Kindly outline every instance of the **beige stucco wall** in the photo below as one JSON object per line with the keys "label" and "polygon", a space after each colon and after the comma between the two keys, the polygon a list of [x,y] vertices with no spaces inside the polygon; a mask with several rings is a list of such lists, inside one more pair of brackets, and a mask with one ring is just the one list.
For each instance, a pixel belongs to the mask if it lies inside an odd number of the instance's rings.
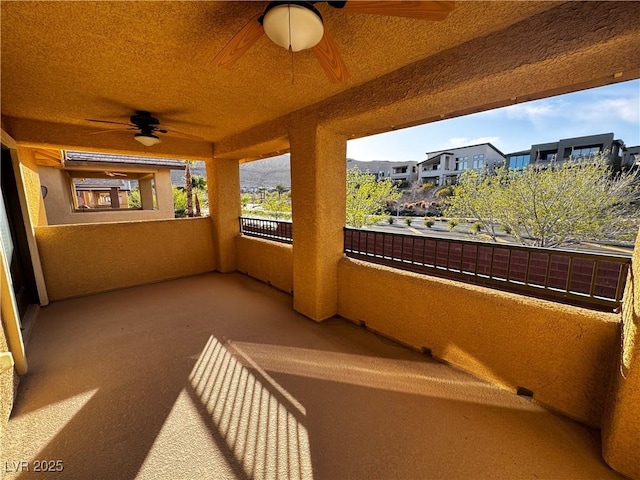
{"label": "beige stucco wall", "polygon": [[39,173],[40,168],[36,163],[31,149],[25,148],[17,148],[20,168],[20,175],[23,181],[27,208],[32,226],[47,225],[46,211],[41,191],[41,185]]}
{"label": "beige stucco wall", "polygon": [[293,250],[291,245],[276,242],[247,236],[238,236],[236,240],[237,256],[237,270],[267,283],[290,294],[293,290]]}
{"label": "beige stucco wall", "polygon": [[415,274],[351,259],[343,258],[339,264],[339,315],[354,321],[364,321],[369,328],[416,348],[429,348],[434,355],[476,375],[511,389],[521,386],[533,391],[537,401],[579,420],[595,426],[600,424],[611,370],[613,366],[619,329],[619,315],[596,312],[433,277]]}
{"label": "beige stucco wall", "polygon": [[[0,373],[0,451],[2,451],[2,438],[13,404],[14,386],[13,379],[14,373],[13,368]],[[0,331],[0,352],[6,352],[9,351],[3,327]]]}
{"label": "beige stucco wall", "polygon": [[36,228],[36,237],[50,299],[55,300],[89,294],[214,271],[212,226],[210,218],[190,218],[155,221],[47,226]]}
{"label": "beige stucco wall", "polygon": [[623,302],[622,317],[623,327],[621,331],[618,364],[613,373],[612,386],[606,413],[603,424],[603,453],[610,466],[616,470],[632,478],[640,478],[640,315],[640,232],[639,230],[632,261],[632,268],[628,278]]}
{"label": "beige stucco wall", "polygon": [[171,187],[170,171],[165,169],[155,171],[155,183],[158,209],[152,210],[83,211],[79,212],[73,210],[73,202],[67,174],[64,170],[51,167],[39,167],[40,184],[47,186],[48,193],[44,201],[48,223],[52,225],[87,223],[97,223],[120,222],[143,220],[157,220],[174,218],[174,208]]}

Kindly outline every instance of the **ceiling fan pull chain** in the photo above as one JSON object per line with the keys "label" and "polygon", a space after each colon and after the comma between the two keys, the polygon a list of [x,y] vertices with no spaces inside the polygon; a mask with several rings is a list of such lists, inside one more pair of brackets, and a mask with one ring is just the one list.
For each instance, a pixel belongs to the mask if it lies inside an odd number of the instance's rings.
{"label": "ceiling fan pull chain", "polygon": [[291,6],[292,5],[288,4],[288,28],[289,46],[289,50],[291,58],[291,85],[294,85],[294,74],[295,76],[294,67],[294,58],[292,44],[292,40],[291,17]]}
{"label": "ceiling fan pull chain", "polygon": [[294,69],[294,55],[292,50],[291,53],[291,85],[294,85],[295,74]]}

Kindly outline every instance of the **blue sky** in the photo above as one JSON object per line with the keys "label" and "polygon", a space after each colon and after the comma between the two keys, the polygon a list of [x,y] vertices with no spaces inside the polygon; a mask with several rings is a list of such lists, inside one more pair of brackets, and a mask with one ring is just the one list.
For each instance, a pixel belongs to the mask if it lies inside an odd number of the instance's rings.
{"label": "blue sky", "polygon": [[347,145],[347,157],[359,160],[390,160],[394,161],[425,160],[425,152],[490,142],[504,153],[528,149],[532,144],[557,141],[566,138],[613,132],[616,139],[622,139],[627,146],[640,145],[640,79],[520,104],[480,113],[349,141]]}

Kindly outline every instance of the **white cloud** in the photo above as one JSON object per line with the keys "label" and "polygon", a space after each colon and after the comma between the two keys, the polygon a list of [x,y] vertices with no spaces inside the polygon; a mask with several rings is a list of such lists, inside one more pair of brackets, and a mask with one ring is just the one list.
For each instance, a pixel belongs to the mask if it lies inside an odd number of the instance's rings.
{"label": "white cloud", "polygon": [[523,119],[533,122],[545,117],[556,117],[560,116],[567,105],[567,103],[559,99],[545,99],[524,103],[516,104],[484,112],[479,113],[480,116],[497,117],[512,119]]}
{"label": "white cloud", "polygon": [[539,119],[545,117],[553,117],[562,116],[562,112],[564,111],[564,102],[556,100],[551,100],[532,103],[517,104],[504,108],[504,113],[508,118],[515,119],[527,119],[534,122]]}
{"label": "white cloud", "polygon": [[613,119],[621,120],[629,123],[640,124],[640,105],[636,98],[615,98],[599,100],[593,103],[581,105],[576,112],[577,116],[590,120],[600,120],[609,121]]}

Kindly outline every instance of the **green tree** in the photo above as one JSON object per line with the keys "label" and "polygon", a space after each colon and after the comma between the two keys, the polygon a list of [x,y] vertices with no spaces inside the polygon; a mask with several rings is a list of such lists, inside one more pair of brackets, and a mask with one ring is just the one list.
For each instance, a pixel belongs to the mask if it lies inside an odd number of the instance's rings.
{"label": "green tree", "polygon": [[140,191],[138,187],[134,187],[130,192],[128,200],[128,207],[131,208],[141,208],[141,202]]}
{"label": "green tree", "polygon": [[[493,175],[484,174],[473,170],[466,170],[461,176],[457,185],[453,187],[447,187],[451,193],[442,197],[446,203],[445,216],[475,219],[490,236],[496,242],[496,226],[505,206],[505,200],[503,196],[503,190],[508,183],[509,170],[505,169],[497,169]],[[443,188],[440,192],[446,191]]]}
{"label": "green tree", "polygon": [[280,184],[279,184],[277,185],[276,185],[275,189],[279,197],[281,197],[282,194],[287,191],[286,187]]}
{"label": "green tree", "polygon": [[187,210],[187,196],[185,190],[176,186],[172,186],[172,192],[174,205],[174,209],[175,217],[185,217]]}
{"label": "green tree", "polygon": [[286,218],[290,216],[291,208],[290,197],[283,195],[279,192],[272,193],[266,193],[265,199],[262,203],[262,207],[264,211],[277,220],[281,218]]}
{"label": "green tree", "polygon": [[241,196],[241,205],[244,210],[250,202],[251,204],[252,202],[252,195],[248,193],[242,193]]}
{"label": "green tree", "polygon": [[396,186],[388,179],[377,181],[375,175],[361,172],[355,168],[347,170],[346,224],[356,228],[377,223],[384,217],[384,209],[388,203],[399,198],[401,195]]}
{"label": "green tree", "polygon": [[499,224],[520,243],[537,246],[550,247],[579,241],[630,237],[637,232],[639,217],[638,200],[639,202],[638,173],[627,172],[613,175],[605,160],[606,151],[591,162],[576,162],[570,161],[544,168],[530,166],[519,172],[503,168],[496,170],[495,175],[487,174],[475,178],[471,172],[464,173],[453,197],[448,199],[447,215],[468,216],[480,222],[495,240],[494,229]]}

